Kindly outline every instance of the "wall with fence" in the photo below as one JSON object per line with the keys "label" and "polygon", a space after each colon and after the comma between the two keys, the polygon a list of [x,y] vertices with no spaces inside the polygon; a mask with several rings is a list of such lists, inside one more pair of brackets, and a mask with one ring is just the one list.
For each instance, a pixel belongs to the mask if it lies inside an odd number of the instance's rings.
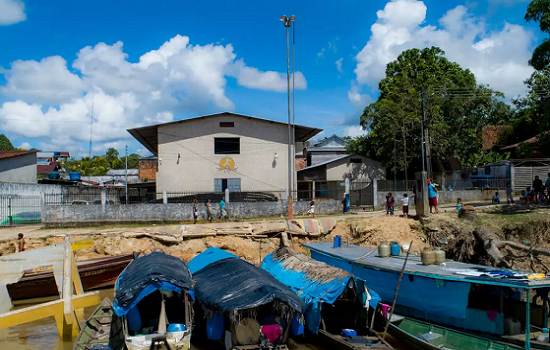
{"label": "wall with fence", "polygon": [[[463,203],[468,204],[468,202],[478,202],[482,201],[489,202],[491,201],[495,191],[494,189],[474,189],[470,190],[464,190],[442,191],[438,191],[438,204],[455,204],[458,198],[462,199]],[[394,190],[386,191],[379,191],[376,192],[377,207],[379,208],[383,207],[386,199],[387,193],[391,191],[396,201],[396,206],[400,208],[401,204],[400,200],[406,192],[410,199],[409,204],[414,206],[414,193],[411,191],[392,191]],[[506,197],[504,191],[499,191],[501,200],[505,200]]]}
{"label": "wall with fence", "polygon": [[[192,220],[193,203],[143,203],[141,204],[116,205],[108,204],[71,205],[45,205],[42,209],[42,225],[46,227],[64,227],[121,223],[178,223]],[[285,215],[287,211],[287,204],[282,201],[270,202],[231,202],[227,204],[227,210],[230,220],[266,217],[280,217]],[[315,211],[319,214],[332,214],[341,213],[343,209],[341,201],[318,201],[315,205]],[[293,202],[293,211],[295,215],[302,215],[309,208],[309,202],[303,201]],[[199,220],[206,220],[206,208],[202,203],[199,207]],[[219,206],[216,202],[213,206],[216,210],[214,214],[215,218],[219,213]]]}

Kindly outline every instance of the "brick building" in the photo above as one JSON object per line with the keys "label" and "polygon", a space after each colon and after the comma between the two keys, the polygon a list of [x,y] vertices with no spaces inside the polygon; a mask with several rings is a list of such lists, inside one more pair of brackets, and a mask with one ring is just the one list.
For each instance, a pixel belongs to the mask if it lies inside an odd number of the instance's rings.
{"label": "brick building", "polygon": [[156,179],[158,168],[158,160],[156,156],[148,156],[150,157],[139,158],[139,175],[140,181],[156,181]]}

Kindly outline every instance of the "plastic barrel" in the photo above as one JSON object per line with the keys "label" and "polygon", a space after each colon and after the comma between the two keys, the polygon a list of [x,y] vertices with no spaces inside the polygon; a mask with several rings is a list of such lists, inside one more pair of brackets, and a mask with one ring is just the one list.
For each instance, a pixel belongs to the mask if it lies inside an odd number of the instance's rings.
{"label": "plastic barrel", "polygon": [[333,246],[334,248],[338,248],[341,247],[341,237],[342,236],[336,235],[333,240]]}
{"label": "plastic barrel", "polygon": [[69,176],[70,180],[76,181],[80,180],[80,172],[69,172]]}
{"label": "plastic barrel", "polygon": [[391,255],[394,256],[399,256],[401,253],[401,248],[398,242],[394,241],[392,241],[390,246],[391,250]]}

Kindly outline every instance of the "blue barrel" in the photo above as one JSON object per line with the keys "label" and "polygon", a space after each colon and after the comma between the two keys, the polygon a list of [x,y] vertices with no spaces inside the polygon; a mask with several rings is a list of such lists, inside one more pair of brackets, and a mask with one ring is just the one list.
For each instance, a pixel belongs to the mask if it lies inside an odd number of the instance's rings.
{"label": "blue barrel", "polygon": [[341,237],[342,236],[336,235],[333,240],[333,246],[334,248],[338,248],[341,247]]}
{"label": "blue barrel", "polygon": [[51,179],[59,179],[60,177],[60,176],[59,172],[52,172],[48,173],[48,178]]}
{"label": "blue barrel", "polygon": [[391,250],[391,255],[394,256],[399,256],[401,253],[401,248],[398,242],[396,241],[392,241],[390,246]]}
{"label": "blue barrel", "polygon": [[75,181],[76,181],[80,180],[80,174],[81,176],[80,172],[69,172],[69,176],[70,180]]}

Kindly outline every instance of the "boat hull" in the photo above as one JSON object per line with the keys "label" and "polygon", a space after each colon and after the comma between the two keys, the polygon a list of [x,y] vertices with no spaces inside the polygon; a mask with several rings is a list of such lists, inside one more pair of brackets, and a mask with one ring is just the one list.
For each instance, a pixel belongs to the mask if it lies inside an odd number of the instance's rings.
{"label": "boat hull", "polygon": [[[39,301],[43,302],[49,300],[59,298],[59,294],[51,266],[46,266],[25,271],[24,275],[20,278],[18,282],[6,285],[7,289],[13,304],[18,305]],[[133,254],[116,256],[76,262],[83,287],[85,291],[95,290],[114,286],[116,280],[120,274],[133,259]]]}
{"label": "boat hull", "polygon": [[73,350],[88,350],[97,345],[109,345],[112,350],[122,350],[124,345],[124,337],[122,323],[112,308],[112,303],[106,297],[83,326],[74,344]]}

